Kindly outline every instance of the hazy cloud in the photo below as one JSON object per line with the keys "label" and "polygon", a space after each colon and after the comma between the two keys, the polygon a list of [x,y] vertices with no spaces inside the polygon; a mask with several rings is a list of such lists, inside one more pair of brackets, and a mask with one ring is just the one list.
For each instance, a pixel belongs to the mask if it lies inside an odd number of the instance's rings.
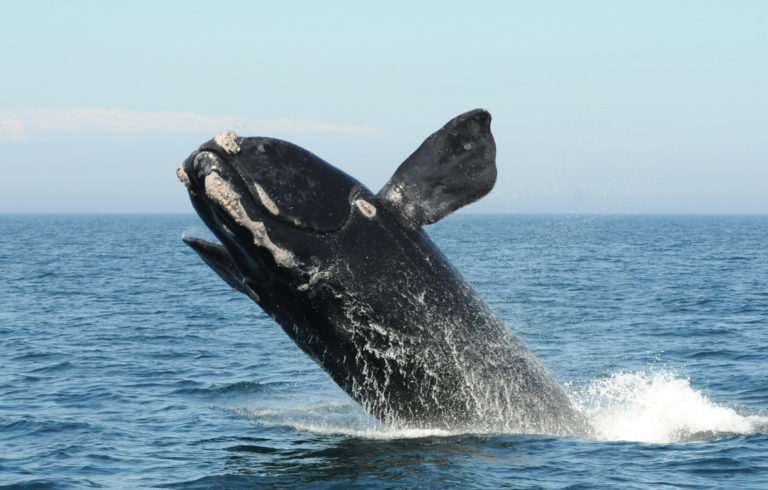
{"label": "hazy cloud", "polygon": [[316,121],[302,121],[289,118],[261,119],[238,116],[209,116],[188,112],[156,111],[126,111],[121,109],[75,108],[73,109],[32,109],[0,112],[0,138],[18,140],[33,138],[37,134],[50,131],[91,133],[96,132],[196,132],[217,133],[228,128],[242,133],[273,132],[297,132],[370,134],[378,132],[374,127],[363,125],[347,125]]}

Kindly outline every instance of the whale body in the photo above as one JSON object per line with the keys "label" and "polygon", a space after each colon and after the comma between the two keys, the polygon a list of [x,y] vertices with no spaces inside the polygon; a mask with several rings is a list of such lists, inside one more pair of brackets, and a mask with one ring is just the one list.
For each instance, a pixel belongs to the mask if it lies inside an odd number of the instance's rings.
{"label": "whale body", "polygon": [[496,181],[495,144],[490,128],[491,115],[479,108],[456,117],[432,135],[399,167],[387,184],[375,195],[358,181],[309,152],[286,141],[262,137],[240,137],[228,130],[202,145],[183,162],[176,172],[186,187],[195,210],[222,244],[185,237],[185,241],[228,285],[248,296],[276,321],[294,342],[326,371],[337,384],[370,413],[392,426],[577,435],[587,431],[586,423],[562,389],[524,344],[502,323],[429,238],[423,227],[488,194]]}

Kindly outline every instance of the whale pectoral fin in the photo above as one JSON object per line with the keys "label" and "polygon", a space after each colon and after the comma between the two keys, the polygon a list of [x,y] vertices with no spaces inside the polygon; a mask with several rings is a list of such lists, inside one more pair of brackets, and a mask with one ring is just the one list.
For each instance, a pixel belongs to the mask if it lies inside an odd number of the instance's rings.
{"label": "whale pectoral fin", "polygon": [[203,260],[208,265],[229,285],[236,290],[248,295],[249,291],[243,286],[243,278],[229,256],[225,248],[221,245],[205,241],[197,238],[183,237],[183,241],[193,249]]}
{"label": "whale pectoral fin", "polygon": [[403,162],[389,181],[377,194],[378,198],[397,210],[409,222],[418,226],[435,222],[456,210],[481,198],[493,188],[497,175],[495,163],[496,147],[490,128],[491,115],[483,109],[476,109],[454,118],[439,130],[428,137],[417,150]]}

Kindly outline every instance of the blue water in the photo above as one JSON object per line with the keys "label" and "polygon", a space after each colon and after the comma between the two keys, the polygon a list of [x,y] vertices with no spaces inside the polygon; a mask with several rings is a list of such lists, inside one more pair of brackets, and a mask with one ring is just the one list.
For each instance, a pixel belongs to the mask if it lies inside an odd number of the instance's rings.
{"label": "blue water", "polygon": [[0,216],[0,484],[47,488],[118,487],[227,488],[271,486],[412,487],[418,486],[483,487],[768,487],[768,216],[454,216],[429,228],[429,233],[496,311],[564,385],[595,426],[595,439],[493,433],[487,434],[391,430],[368,417],[246,297],[231,290],[181,242],[181,234],[206,235],[196,216],[101,215],[97,216]]}

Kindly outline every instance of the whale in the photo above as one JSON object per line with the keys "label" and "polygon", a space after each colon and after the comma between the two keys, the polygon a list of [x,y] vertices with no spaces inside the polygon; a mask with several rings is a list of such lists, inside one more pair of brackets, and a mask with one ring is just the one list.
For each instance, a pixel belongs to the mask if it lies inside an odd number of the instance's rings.
{"label": "whale", "polygon": [[186,188],[195,211],[220,243],[189,237],[182,238],[221,279],[259,305],[330,378],[369,413],[391,427],[573,435],[581,435],[590,429],[563,389],[521,340],[499,319],[429,237],[424,227],[485,196],[496,184],[496,145],[490,129],[491,117],[486,110],[476,109],[457,116],[427,138],[397,169],[389,181],[376,194],[349,175],[306,150],[287,141],[266,137],[243,137],[226,130],[200,146],[177,168],[177,176]]}

